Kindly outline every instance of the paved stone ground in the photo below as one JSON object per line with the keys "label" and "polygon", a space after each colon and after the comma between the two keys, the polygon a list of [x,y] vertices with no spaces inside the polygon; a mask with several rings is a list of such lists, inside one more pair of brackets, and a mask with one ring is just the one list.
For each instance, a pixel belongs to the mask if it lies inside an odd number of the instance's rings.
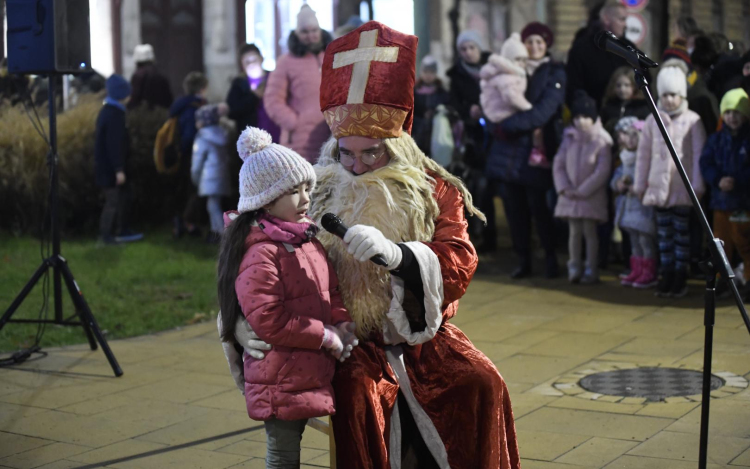
{"label": "paved stone ground", "polygon": [[[697,468],[700,406],[685,397],[652,404],[636,398],[623,399],[575,390],[577,377],[599,370],[640,365],[701,369],[703,336],[700,285],[694,282],[690,296],[677,301],[657,299],[649,292],[634,291],[617,286],[612,270],[599,286],[570,286],[563,280],[530,279],[514,283],[500,273],[508,267],[491,258],[483,260],[455,321],[496,364],[510,386],[524,469],[624,468],[659,469]],[[0,369],[0,467],[25,468],[111,467],[116,468],[264,468],[264,433],[259,423],[247,419],[243,399],[230,379],[213,324],[207,323],[158,334],[110,343],[126,374],[114,379],[103,354],[80,346],[48,350],[49,356],[13,369]],[[710,468],[750,467],[750,389],[735,389],[736,393],[718,391],[711,405]],[[720,304],[715,335],[714,371],[750,378],[750,338],[739,314],[726,302]],[[310,428],[304,434],[302,456],[305,468],[329,467],[328,437]],[[730,376],[729,381],[741,387],[742,379]]]}

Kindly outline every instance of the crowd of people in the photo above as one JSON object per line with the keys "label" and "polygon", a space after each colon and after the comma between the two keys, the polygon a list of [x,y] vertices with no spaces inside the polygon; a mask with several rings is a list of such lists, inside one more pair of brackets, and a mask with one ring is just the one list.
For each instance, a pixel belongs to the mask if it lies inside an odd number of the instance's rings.
{"label": "crowd of people", "polygon": [[[514,279],[533,275],[532,225],[536,226],[539,244],[544,253],[544,277],[553,278],[560,275],[556,249],[567,238],[568,251],[567,274],[571,283],[594,284],[600,282],[600,270],[613,260],[625,263],[621,284],[641,289],[656,288],[656,296],[680,298],[686,294],[689,275],[701,273],[697,264],[708,256],[705,237],[643,93],[636,84],[633,70],[617,56],[598,49],[593,39],[600,30],[609,30],[622,39],[628,10],[621,2],[606,2],[592,13],[589,23],[576,34],[565,64],[552,59],[553,33],[546,25],[534,21],[507,38],[498,52],[487,51],[482,38],[474,31],[462,31],[457,40],[458,61],[447,73],[451,85],[446,91],[431,71],[432,57],[424,58],[416,91],[417,101],[426,88],[432,97],[414,118],[429,121],[439,104],[445,104],[455,112],[453,130],[456,137],[458,158],[478,171],[463,173],[484,182],[467,186],[487,188],[472,192],[489,219],[487,226],[475,225],[472,234],[481,252],[496,250],[493,196],[501,197],[518,265],[510,274]],[[673,22],[672,43],[663,52],[658,69],[650,71],[650,89],[691,183],[738,273],[736,281],[745,286],[744,297],[750,301],[748,259],[750,194],[742,184],[733,184],[749,174],[750,162],[744,149],[750,135],[747,119],[747,94],[750,89],[750,53],[720,34],[701,31],[691,17],[681,17]],[[728,285],[720,281],[719,296],[728,295]],[[421,143],[419,147],[429,154],[430,145]]]}

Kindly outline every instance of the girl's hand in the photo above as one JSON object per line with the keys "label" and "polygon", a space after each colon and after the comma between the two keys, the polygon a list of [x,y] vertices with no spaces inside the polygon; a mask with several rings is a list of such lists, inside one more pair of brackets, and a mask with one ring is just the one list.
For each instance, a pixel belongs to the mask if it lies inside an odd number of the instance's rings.
{"label": "girl's hand", "polygon": [[342,362],[351,355],[351,351],[354,347],[350,344],[345,344],[342,337],[342,333],[334,326],[326,325],[324,331],[324,335],[322,347],[326,349],[338,360]]}
{"label": "girl's hand", "polygon": [[355,334],[356,326],[355,322],[340,322],[335,326],[339,332],[343,342],[345,346],[349,345],[355,348],[358,344],[358,340]]}

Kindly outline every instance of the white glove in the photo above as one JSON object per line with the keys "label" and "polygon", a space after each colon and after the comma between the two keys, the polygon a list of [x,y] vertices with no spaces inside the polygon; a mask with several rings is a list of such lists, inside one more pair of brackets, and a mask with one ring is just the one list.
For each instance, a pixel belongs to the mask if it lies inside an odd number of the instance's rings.
{"label": "white glove", "polygon": [[271,350],[272,346],[259,339],[258,335],[254,332],[244,316],[240,316],[237,320],[235,328],[235,339],[251,357],[260,360],[266,357],[264,351]]}
{"label": "white glove", "polygon": [[372,256],[379,254],[385,259],[388,271],[395,269],[400,265],[402,258],[402,251],[396,244],[385,238],[381,231],[376,228],[365,225],[354,225],[348,229],[343,239],[348,246],[347,252],[353,255],[354,258],[361,262],[368,262]]}

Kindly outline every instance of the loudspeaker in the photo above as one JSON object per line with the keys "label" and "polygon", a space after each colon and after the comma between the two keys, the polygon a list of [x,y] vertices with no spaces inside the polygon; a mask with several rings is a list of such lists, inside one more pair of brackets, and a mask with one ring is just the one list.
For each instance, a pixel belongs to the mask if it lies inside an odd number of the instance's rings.
{"label": "loudspeaker", "polygon": [[44,74],[60,73],[71,74],[91,71],[91,55],[89,13],[89,0],[6,0],[8,69],[10,73],[21,73]]}

